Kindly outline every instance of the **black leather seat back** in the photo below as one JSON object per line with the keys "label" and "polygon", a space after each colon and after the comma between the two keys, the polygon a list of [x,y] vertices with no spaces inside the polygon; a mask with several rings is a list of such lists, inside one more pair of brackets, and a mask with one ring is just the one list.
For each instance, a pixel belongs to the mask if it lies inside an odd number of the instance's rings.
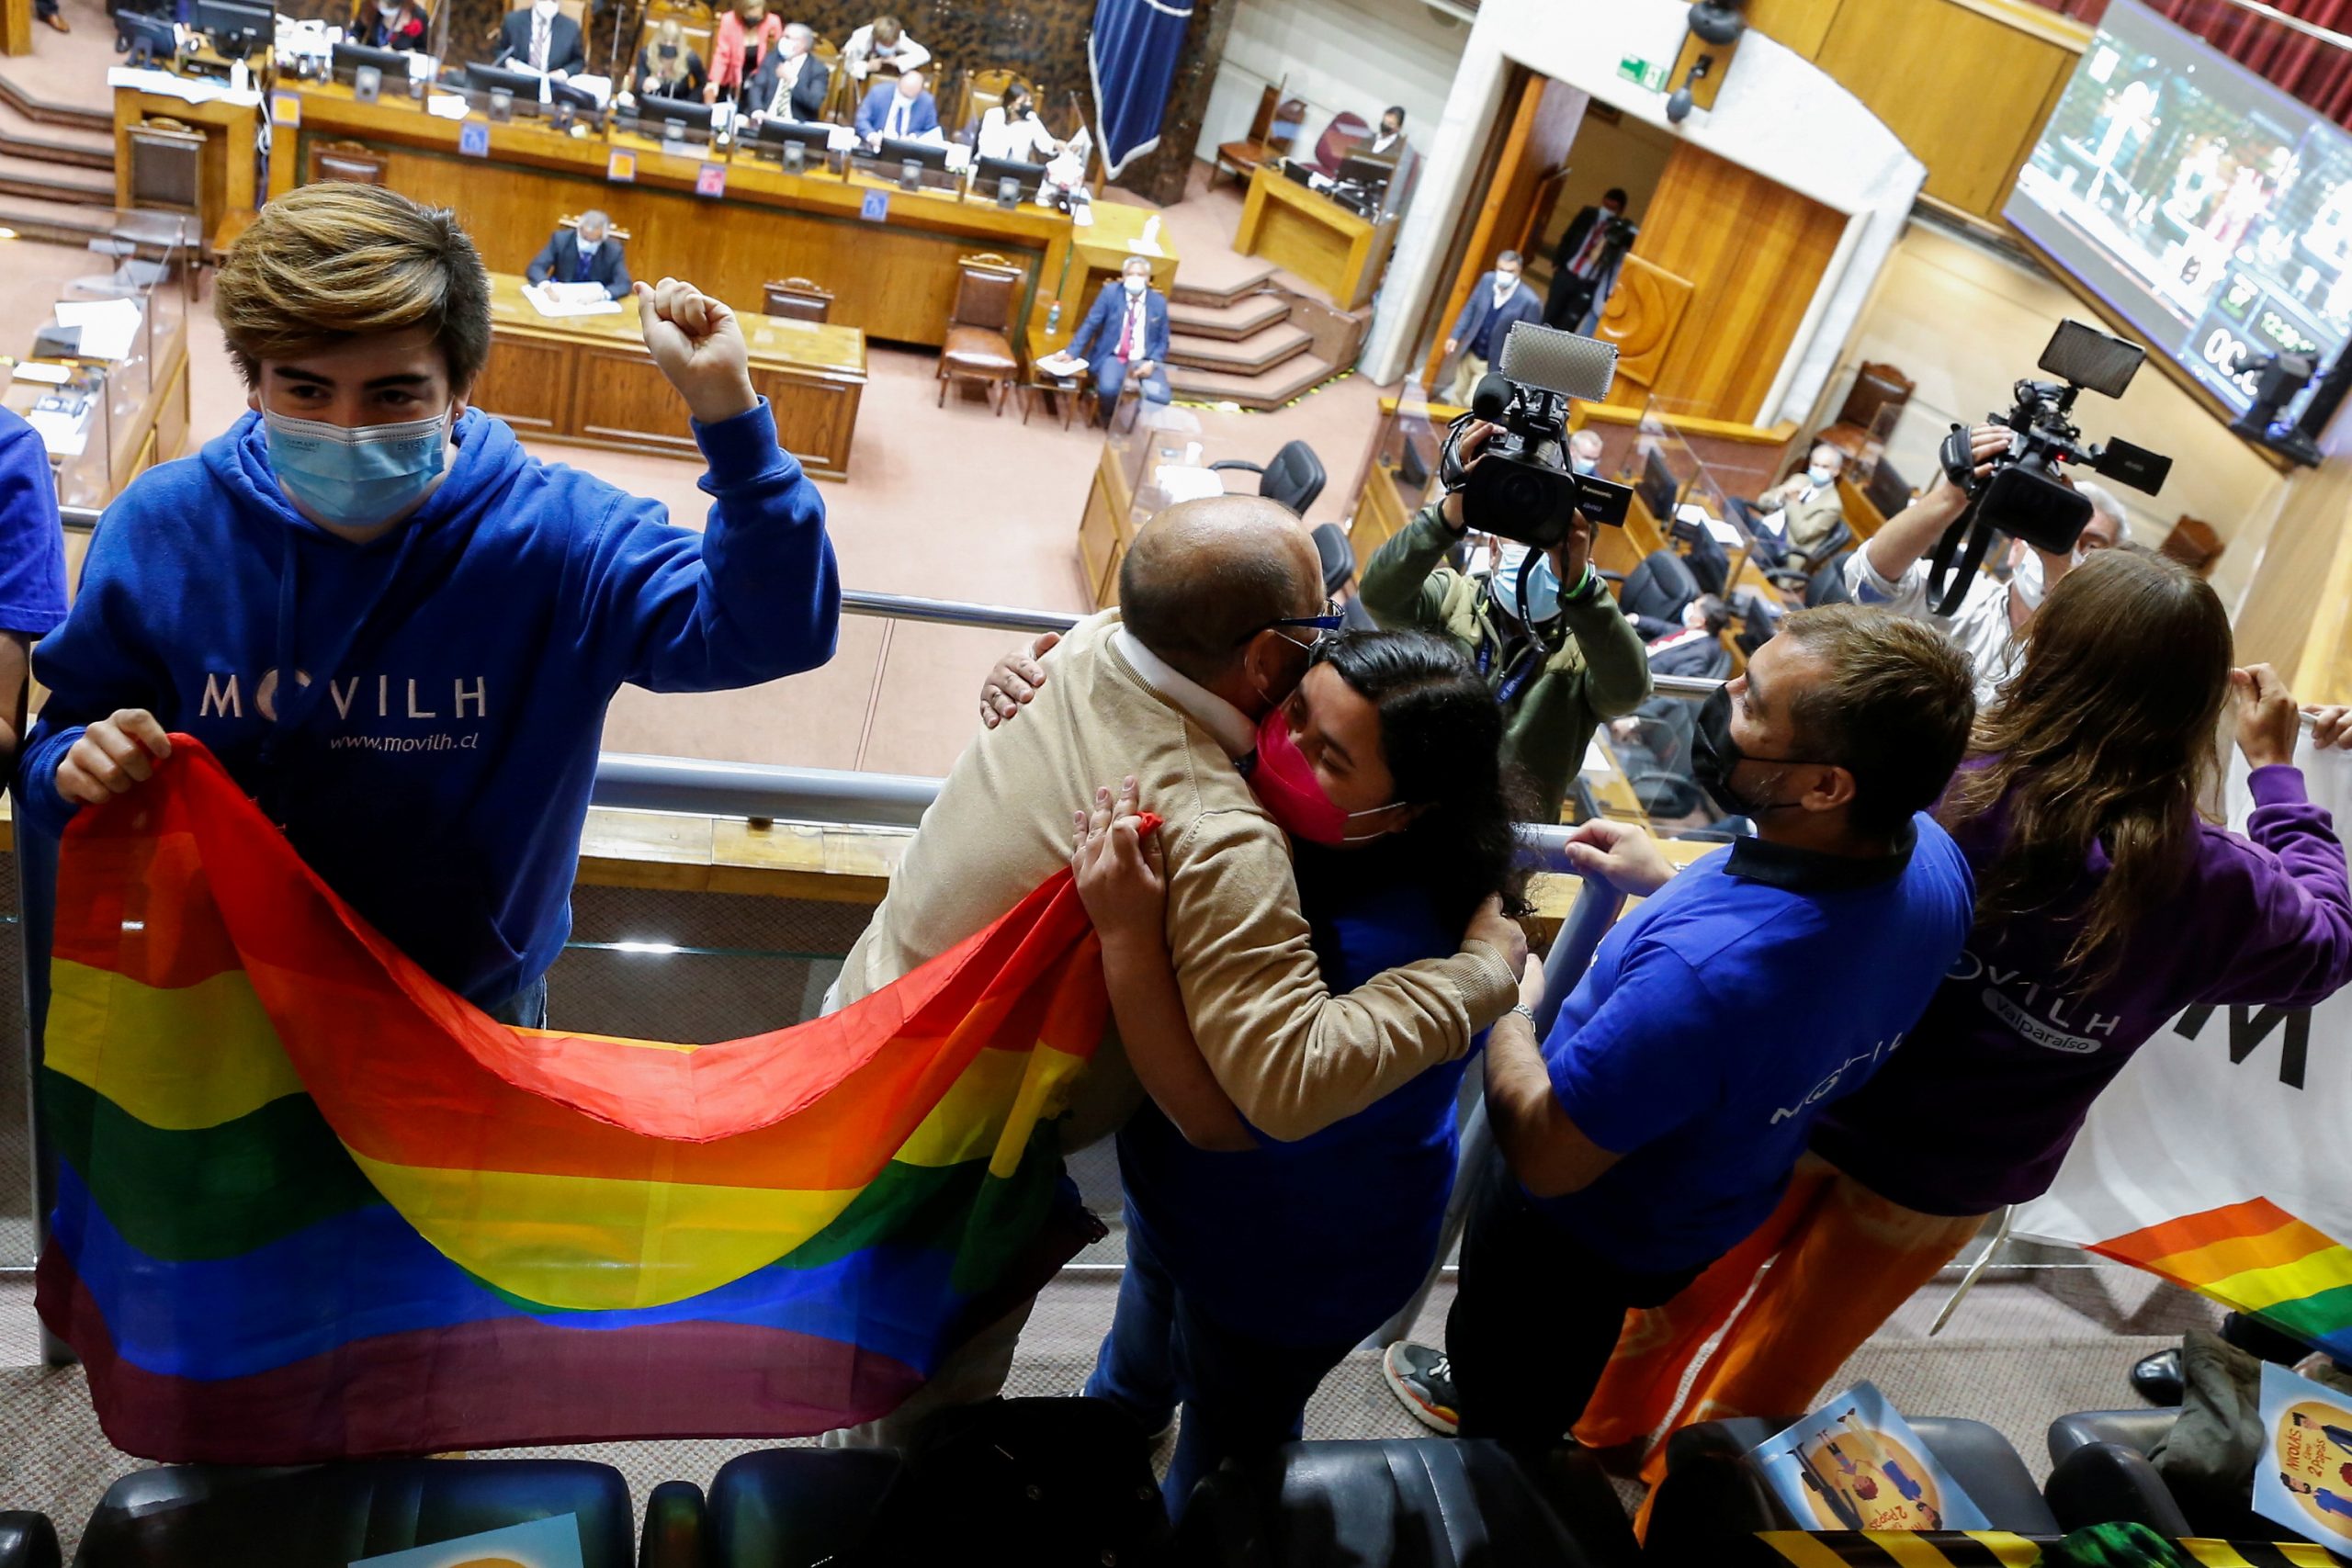
{"label": "black leather seat back", "polygon": [[635,1553],[633,1506],[624,1478],[611,1466],[578,1461],[392,1460],[288,1469],[180,1466],[140,1472],[110,1486],[90,1518],[75,1560],[78,1568],[341,1568],[353,1561],[542,1518],[572,1514],[579,1523],[584,1568],[631,1568]]}
{"label": "black leather seat back", "polygon": [[1292,440],[1280,448],[1261,476],[1260,493],[1286,506],[1302,517],[1325,488],[1328,477],[1323,464],[1309,444],[1302,440]]}
{"label": "black leather seat back", "polygon": [[1565,1454],[1547,1469],[1532,1473],[1498,1446],[1479,1440],[1388,1439],[1289,1444],[1264,1466],[1226,1469],[1203,1480],[1177,1530],[1173,1561],[1182,1568],[1627,1568],[1639,1552],[1615,1495],[1585,1454]]}
{"label": "black leather seat back", "polygon": [[60,1540],[49,1516],[36,1511],[0,1510],[0,1568],[60,1568],[62,1558]]}
{"label": "black leather seat back", "polygon": [[849,1552],[865,1541],[878,1506],[902,1467],[898,1450],[792,1449],[767,1450],[737,1457],[723,1466],[709,1486],[704,1561],[708,1568],[797,1568]]}
{"label": "black leather seat back", "polygon": [[1845,580],[1845,568],[1852,548],[1849,547],[1831,554],[1813,571],[1806,583],[1804,597],[1804,607],[1815,608],[1832,604],[1850,602],[1850,595]]}
{"label": "black leather seat back", "polygon": [[1661,550],[1650,553],[1626,577],[1620,596],[1620,607],[1628,616],[1641,615],[1665,621],[1679,621],[1683,609],[1701,594],[1700,583],[1683,558],[1670,551]]}
{"label": "black leather seat back", "polygon": [[2053,1464],[2064,1460],[2070,1452],[2094,1443],[2114,1443],[2147,1455],[2172,1428],[2181,1413],[2179,1406],[2076,1413],[2061,1416],[2052,1423],[2047,1436],[2048,1450]]}

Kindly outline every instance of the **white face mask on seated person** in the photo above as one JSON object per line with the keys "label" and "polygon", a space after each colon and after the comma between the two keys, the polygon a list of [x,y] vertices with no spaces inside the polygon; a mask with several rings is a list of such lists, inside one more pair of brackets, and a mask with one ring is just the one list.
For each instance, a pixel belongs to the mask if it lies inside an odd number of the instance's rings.
{"label": "white face mask on seated person", "polygon": [[1815,490],[1827,489],[1834,484],[1838,472],[1836,468],[1818,464],[1809,465],[1806,473],[1807,480]]}

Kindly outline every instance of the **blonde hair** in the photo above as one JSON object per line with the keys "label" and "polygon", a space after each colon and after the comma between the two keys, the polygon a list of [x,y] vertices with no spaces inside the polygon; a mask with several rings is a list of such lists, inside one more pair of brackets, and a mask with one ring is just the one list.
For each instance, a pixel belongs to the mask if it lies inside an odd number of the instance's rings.
{"label": "blonde hair", "polygon": [[887,45],[895,45],[902,36],[901,23],[894,16],[885,15],[876,18],[872,25],[872,37],[876,42]]}
{"label": "blonde hair", "polygon": [[248,386],[256,384],[263,361],[288,359],[354,339],[429,326],[444,355],[454,389],[469,389],[487,360],[491,336],[489,283],[481,255],[450,210],[426,208],[383,187],[347,182],[326,182],[300,187],[266,204],[235,244],[216,277],[214,310],[238,369]]}

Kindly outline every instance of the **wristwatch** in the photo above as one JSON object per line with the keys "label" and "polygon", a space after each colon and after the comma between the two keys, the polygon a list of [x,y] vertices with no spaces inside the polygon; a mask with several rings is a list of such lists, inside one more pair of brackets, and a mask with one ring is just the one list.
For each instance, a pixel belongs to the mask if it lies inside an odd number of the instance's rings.
{"label": "wristwatch", "polygon": [[1510,1008],[1510,1012],[1521,1016],[1526,1020],[1532,1032],[1535,1030],[1536,1022],[1534,1013],[1532,1008],[1523,1001]]}

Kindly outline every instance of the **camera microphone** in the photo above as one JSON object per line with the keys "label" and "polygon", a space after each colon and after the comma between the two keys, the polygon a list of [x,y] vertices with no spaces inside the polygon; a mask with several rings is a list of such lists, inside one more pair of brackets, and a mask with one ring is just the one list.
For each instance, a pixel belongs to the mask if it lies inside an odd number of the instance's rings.
{"label": "camera microphone", "polygon": [[1487,423],[1499,423],[1503,419],[1511,400],[1511,384],[1502,374],[1490,371],[1477,382],[1470,406],[1474,417]]}

